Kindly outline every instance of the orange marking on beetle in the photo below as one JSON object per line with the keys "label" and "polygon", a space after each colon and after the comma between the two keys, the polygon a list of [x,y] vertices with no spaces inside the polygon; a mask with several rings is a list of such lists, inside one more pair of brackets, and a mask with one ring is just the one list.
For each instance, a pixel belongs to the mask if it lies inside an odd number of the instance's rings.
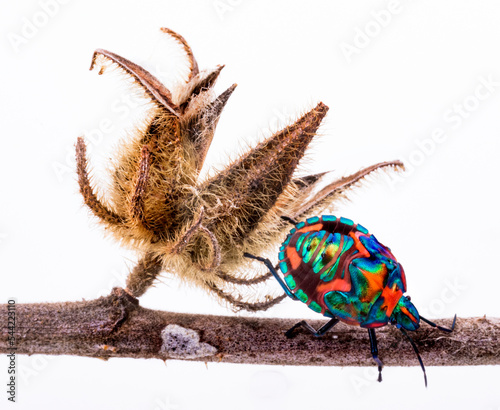
{"label": "orange marking on beetle", "polygon": [[295,249],[287,246],[286,251],[286,256],[292,270],[296,270],[300,265],[302,261],[302,259]]}
{"label": "orange marking on beetle", "polygon": [[370,254],[366,249],[359,239],[360,235],[366,235],[359,231],[355,231],[357,232],[353,232],[349,233],[349,235],[354,241],[355,248],[359,251],[359,257],[358,255],[355,257],[359,258],[370,257]]}
{"label": "orange marking on beetle", "polygon": [[352,286],[350,278],[350,275],[346,275],[344,279],[339,278],[335,278],[329,282],[324,282],[320,283],[317,287],[317,291],[323,295],[331,291],[347,292],[351,291]]}
{"label": "orange marking on beetle", "polygon": [[416,318],[414,317],[406,307],[402,306],[400,311],[410,318],[411,321],[415,323],[416,322],[417,322]]}
{"label": "orange marking on beetle", "polygon": [[[402,290],[398,288],[395,283],[392,288],[388,287],[385,287],[381,296],[385,302],[381,305],[380,309],[386,309],[386,313],[389,318],[391,316],[394,309],[403,295]],[[402,307],[403,310],[407,308]],[[411,314],[407,311],[410,316]]]}
{"label": "orange marking on beetle", "polygon": [[358,267],[359,270],[368,283],[366,290],[367,291],[365,295],[359,295],[360,302],[372,302],[379,293],[383,293],[384,285],[383,283],[387,273],[387,269],[384,264],[383,270],[378,272],[373,273]]}
{"label": "orange marking on beetle", "polygon": [[322,223],[315,223],[317,224],[310,225],[306,225],[300,229],[295,232],[294,235],[297,233],[304,233],[312,231],[321,231],[324,226],[324,224]]}

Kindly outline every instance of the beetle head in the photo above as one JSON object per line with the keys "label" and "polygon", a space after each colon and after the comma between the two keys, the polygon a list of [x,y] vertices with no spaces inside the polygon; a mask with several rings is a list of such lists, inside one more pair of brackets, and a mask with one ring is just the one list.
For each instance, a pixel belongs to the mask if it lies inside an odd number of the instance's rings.
{"label": "beetle head", "polygon": [[410,300],[410,297],[402,296],[393,311],[391,317],[391,323],[397,327],[412,331],[416,330],[419,326],[420,318],[419,314],[417,310]]}

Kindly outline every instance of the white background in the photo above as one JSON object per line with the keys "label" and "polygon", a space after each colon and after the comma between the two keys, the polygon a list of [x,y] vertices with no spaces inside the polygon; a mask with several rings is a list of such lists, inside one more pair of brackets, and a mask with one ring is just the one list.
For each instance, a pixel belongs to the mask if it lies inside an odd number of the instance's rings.
{"label": "white background", "polygon": [[[202,69],[225,63],[217,88],[221,92],[235,81],[239,84],[222,117],[207,163],[219,167],[249,144],[254,144],[322,100],[331,109],[301,171],[312,173],[334,169],[339,177],[381,160],[403,159],[409,171],[397,182],[389,183],[383,174],[371,179],[336,208],[336,213],[360,222],[391,248],[405,267],[412,302],[430,318],[458,316],[500,316],[498,256],[500,219],[498,213],[500,74],[500,3],[493,1],[313,1],[309,2],[220,0],[214,1],[69,1],[47,8],[43,0],[5,5],[0,16],[1,28],[0,157],[0,301],[15,297],[18,303],[91,299],[107,294],[113,286],[122,285],[128,271],[134,264],[134,256],[103,236],[103,231],[82,205],[75,178],[73,152],[77,135],[94,137],[89,147],[97,181],[102,181],[105,162],[119,138],[142,118],[144,102],[134,99],[127,105],[131,90],[116,73],[100,76],[87,70],[94,48],[106,48],[146,67],[171,86],[187,71],[178,48],[158,31],[163,26],[176,30],[189,41]],[[429,388],[425,389],[420,368],[384,368],[384,383],[376,383],[376,368],[305,368],[194,363],[152,360],[113,359],[106,362],[94,358],[19,356],[18,404],[12,408],[88,409],[217,409],[374,408],[392,409],[451,408],[500,409],[500,367],[428,367]],[[201,291],[180,286],[175,278],[167,277],[140,300],[143,306],[165,310],[234,315]],[[258,316],[317,317],[302,304],[288,301]],[[0,387],[7,382],[7,359],[0,357]],[[447,138],[433,145],[429,141],[442,128]],[[0,388],[0,407],[7,408],[5,387]],[[400,353],[379,347],[382,358]],[[490,91],[480,84],[490,81]]]}

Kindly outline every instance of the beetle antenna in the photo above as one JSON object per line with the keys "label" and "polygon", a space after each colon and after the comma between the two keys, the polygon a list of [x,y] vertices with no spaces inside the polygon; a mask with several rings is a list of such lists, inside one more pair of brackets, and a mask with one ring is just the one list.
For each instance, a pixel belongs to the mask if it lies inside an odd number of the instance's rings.
{"label": "beetle antenna", "polygon": [[281,219],[290,223],[294,225],[297,225],[297,223],[294,219],[287,216],[281,216]]}
{"label": "beetle antenna", "polygon": [[415,353],[416,354],[421,367],[424,374],[425,387],[427,387],[427,380],[425,368],[422,360],[417,347],[413,340],[403,328],[399,328],[402,333],[407,337],[413,348]]}
{"label": "beetle antenna", "polygon": [[457,316],[455,314],[453,322],[451,328],[448,328],[440,326],[429,320],[421,316],[420,317],[422,320],[431,326],[437,328],[442,331],[450,333],[454,330],[455,325]]}

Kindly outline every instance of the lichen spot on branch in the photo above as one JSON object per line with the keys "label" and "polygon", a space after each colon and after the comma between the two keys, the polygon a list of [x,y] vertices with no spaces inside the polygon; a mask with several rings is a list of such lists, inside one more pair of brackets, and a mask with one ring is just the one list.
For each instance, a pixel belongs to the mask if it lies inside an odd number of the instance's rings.
{"label": "lichen spot on branch", "polygon": [[176,359],[193,359],[201,357],[212,356],[217,353],[217,349],[213,346],[206,343],[200,342],[199,332],[176,325],[167,325],[161,333],[163,343],[159,352],[166,354],[169,358]]}

